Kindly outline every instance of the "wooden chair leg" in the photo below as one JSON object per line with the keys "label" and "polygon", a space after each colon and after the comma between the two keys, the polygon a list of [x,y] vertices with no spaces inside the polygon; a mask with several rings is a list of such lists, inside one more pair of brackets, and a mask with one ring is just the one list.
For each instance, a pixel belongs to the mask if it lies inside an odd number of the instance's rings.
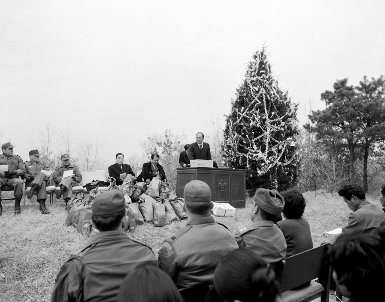
{"label": "wooden chair leg", "polygon": [[340,290],[337,284],[336,285],[336,301],[342,301],[342,295]]}

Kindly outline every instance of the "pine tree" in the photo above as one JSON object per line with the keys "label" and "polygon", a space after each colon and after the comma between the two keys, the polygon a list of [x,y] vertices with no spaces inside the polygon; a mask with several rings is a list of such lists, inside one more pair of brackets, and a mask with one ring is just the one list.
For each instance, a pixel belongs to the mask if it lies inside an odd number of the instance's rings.
{"label": "pine tree", "polygon": [[271,71],[271,66],[267,59],[266,50],[264,46],[261,51],[257,51],[248,65],[244,81],[237,90],[235,99],[232,103],[231,113],[226,118],[226,124],[224,135],[223,153],[230,168],[247,169],[247,188],[252,190],[259,186],[268,187],[275,189],[288,187],[293,185],[297,176],[298,159],[295,141],[295,137],[298,133],[296,115],[297,107],[279,87]]}

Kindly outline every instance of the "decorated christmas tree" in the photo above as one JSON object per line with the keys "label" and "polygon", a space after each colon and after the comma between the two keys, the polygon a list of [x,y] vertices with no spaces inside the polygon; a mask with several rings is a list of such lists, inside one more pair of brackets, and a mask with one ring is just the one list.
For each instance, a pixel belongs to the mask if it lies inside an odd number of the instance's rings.
{"label": "decorated christmas tree", "polygon": [[224,135],[223,153],[229,167],[241,169],[247,169],[247,189],[252,190],[261,187],[276,189],[286,189],[295,185],[298,169],[298,159],[295,138],[298,134],[296,114],[298,105],[293,104],[287,94],[280,90],[278,84],[271,71],[271,66],[267,59],[265,46],[261,51],[257,51],[248,65],[244,81],[236,91],[236,99],[232,101],[231,113],[226,118],[226,124]]}

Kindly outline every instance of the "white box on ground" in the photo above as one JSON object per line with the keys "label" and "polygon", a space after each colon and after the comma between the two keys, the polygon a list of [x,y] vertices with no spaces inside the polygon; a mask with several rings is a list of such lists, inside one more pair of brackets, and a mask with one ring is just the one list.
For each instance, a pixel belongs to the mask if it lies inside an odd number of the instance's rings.
{"label": "white box on ground", "polygon": [[213,202],[213,213],[215,216],[226,217],[234,217],[235,215],[236,209],[228,203],[223,203]]}
{"label": "white box on ground", "polygon": [[213,160],[203,160],[197,159],[199,160],[190,160],[190,166],[193,167],[211,167],[212,169],[213,165]]}

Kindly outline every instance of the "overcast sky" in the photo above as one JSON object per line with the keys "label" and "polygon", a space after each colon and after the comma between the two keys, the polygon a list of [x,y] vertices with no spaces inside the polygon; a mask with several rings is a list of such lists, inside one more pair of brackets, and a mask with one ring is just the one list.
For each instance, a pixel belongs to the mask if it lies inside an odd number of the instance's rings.
{"label": "overcast sky", "polygon": [[362,76],[377,77],[385,74],[385,1],[324,0],[320,1],[196,1],[128,1],[79,1],[68,0],[62,1],[0,0],[0,143],[10,140],[16,147],[14,152],[27,161],[28,151],[40,146],[40,132],[48,122],[55,126],[58,149],[62,138],[61,132],[69,126],[74,148],[79,144],[90,141],[99,141],[101,157],[114,163],[115,153],[122,152],[127,155],[141,152],[140,142],[153,133],[163,133],[167,128],[178,134],[184,134],[187,142],[193,142],[196,132],[210,133],[214,120],[224,124],[224,115],[229,113],[236,89],[244,77],[246,67],[254,52],[266,45],[275,75],[282,89],[288,91],[292,101],[300,105],[299,118],[303,124],[310,109],[322,109],[324,105],[320,100],[320,93],[331,89],[335,80],[348,77],[350,84],[357,85]]}

